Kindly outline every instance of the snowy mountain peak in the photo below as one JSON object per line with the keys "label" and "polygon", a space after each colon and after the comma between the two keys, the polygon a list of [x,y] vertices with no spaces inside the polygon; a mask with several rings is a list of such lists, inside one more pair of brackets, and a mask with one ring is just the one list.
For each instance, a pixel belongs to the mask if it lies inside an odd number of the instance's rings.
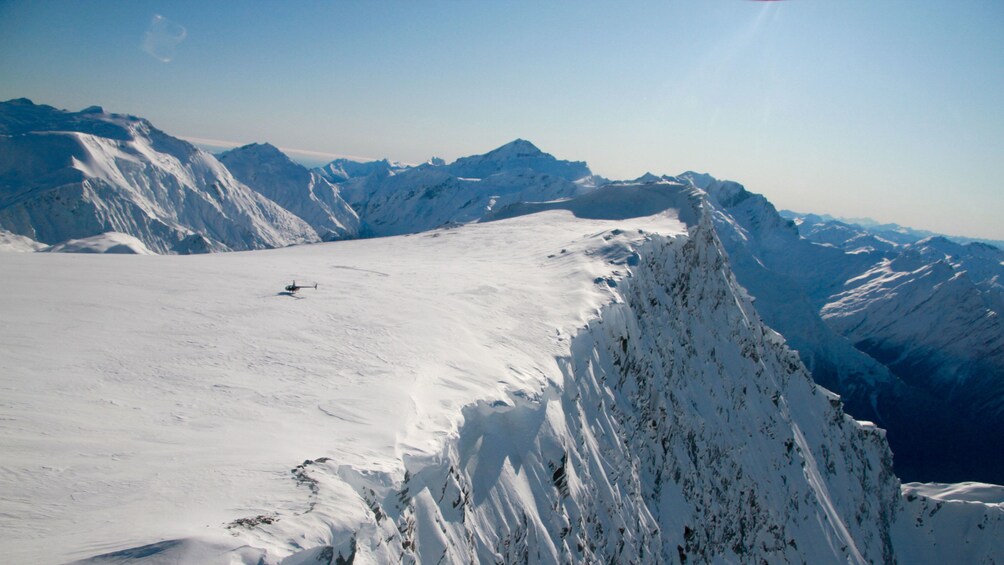
{"label": "snowy mountain peak", "polygon": [[530,141],[519,138],[485,154],[485,157],[502,160],[524,157],[536,157],[544,154],[541,150]]}
{"label": "snowy mountain peak", "polygon": [[962,248],[962,245],[952,241],[945,237],[939,235],[937,236],[930,236],[916,243],[915,246],[919,247],[923,246],[936,248],[942,250],[958,250]]}
{"label": "snowy mountain peak", "polygon": [[136,127],[140,119],[124,115],[104,113],[103,109],[93,106],[79,112],[71,112],[42,104],[36,104],[26,98],[19,98],[0,103],[0,134],[14,135],[40,131],[72,131],[90,134],[120,141],[125,141],[131,138],[131,129]]}
{"label": "snowy mountain peak", "polygon": [[646,172],[646,173],[634,180],[633,182],[642,184],[649,183],[654,183],[663,181],[665,177],[656,176],[650,172]]}
{"label": "snowy mountain peak", "polygon": [[812,225],[811,230],[818,230],[817,225],[839,222],[861,232],[876,236],[899,245],[912,244],[933,236],[939,236],[954,242],[964,245],[971,243],[978,243],[1004,249],[1004,240],[994,240],[954,235],[937,234],[928,230],[918,229],[903,226],[893,223],[882,223],[870,218],[850,218],[842,217],[838,218],[828,214],[801,213],[782,209],[781,214],[787,218],[799,220],[803,224]]}
{"label": "snowy mountain peak", "polygon": [[220,153],[217,157],[235,176],[239,180],[254,189],[257,177],[272,177],[279,175],[285,178],[294,178],[299,182],[307,184],[311,174],[308,169],[295,162],[273,145],[266,143],[252,143]]}
{"label": "snowy mountain peak", "polygon": [[256,150],[269,153],[283,154],[278,148],[271,144],[267,142],[260,143],[254,142],[256,143],[247,144],[241,148]]}
{"label": "snowy mountain peak", "polygon": [[687,171],[677,176],[677,178],[683,179],[690,182],[698,188],[705,190],[710,186],[719,180],[707,173],[700,173],[693,171]]}
{"label": "snowy mountain peak", "polygon": [[449,173],[458,177],[483,179],[498,173],[523,173],[527,172],[551,175],[573,181],[592,175],[586,163],[560,160],[547,153],[543,152],[532,143],[522,139],[517,139],[485,154],[460,158],[446,167]]}
{"label": "snowy mountain peak", "polygon": [[266,142],[264,143],[252,143],[229,150],[219,154],[218,157],[221,161],[225,161],[228,157],[232,158],[236,155],[242,155],[253,156],[254,159],[293,165],[302,168],[302,166],[296,164],[284,153],[276,147]]}
{"label": "snowy mountain peak", "polygon": [[963,244],[943,236],[931,236],[908,246],[908,248],[929,256],[936,256],[941,255],[955,261],[969,262],[973,261],[988,262],[992,264],[998,264],[1004,260],[1004,251],[992,245],[975,241]]}
{"label": "snowy mountain peak", "polygon": [[[713,199],[726,208],[732,208],[750,197],[756,197],[759,202],[769,204],[766,199],[759,195],[749,192],[742,184],[729,180],[721,180],[705,173],[697,173],[690,170],[676,177],[676,178],[692,184],[696,187],[706,191]],[[770,205],[771,213],[776,216],[776,210]]]}

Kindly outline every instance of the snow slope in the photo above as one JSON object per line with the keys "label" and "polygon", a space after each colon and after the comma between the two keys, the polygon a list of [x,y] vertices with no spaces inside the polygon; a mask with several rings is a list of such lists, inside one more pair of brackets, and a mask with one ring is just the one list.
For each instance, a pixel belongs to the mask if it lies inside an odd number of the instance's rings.
{"label": "snow slope", "polygon": [[[1004,487],[980,483],[938,484],[908,483],[903,486],[905,503],[901,517],[893,527],[893,537],[900,563],[999,563],[1004,552],[1000,540],[1004,539]],[[918,537],[926,539],[927,543],[913,543]]]}
{"label": "snow slope", "polygon": [[[357,562],[733,562],[892,563],[899,550],[952,542],[917,529],[893,536],[904,505],[881,430],[848,419],[835,396],[814,385],[796,357],[760,319],[732,274],[698,191],[668,183],[660,187],[625,187],[621,195],[636,202],[636,213],[602,219],[603,199],[587,204],[419,235],[193,257],[33,254],[0,255],[1,342],[0,478],[0,553],[15,562],[58,562],[100,555],[89,562],[301,563],[353,558]],[[990,516],[990,530],[969,532],[979,548],[952,546],[965,561],[1001,554],[1000,519]],[[293,278],[319,285],[294,297],[278,291]],[[647,216],[653,199],[671,199],[680,209]]]}
{"label": "snow slope", "polygon": [[322,239],[328,241],[356,237],[360,235],[360,221],[354,210],[340,197],[338,189],[317,172],[309,170],[294,162],[272,145],[266,143],[242,146],[222,153],[218,158],[239,181],[295,214],[309,224]]}
{"label": "snow slope", "polygon": [[951,452],[930,462],[939,473],[928,471],[914,476],[921,479],[960,480],[971,479],[1004,483],[1004,326],[1000,320],[1004,309],[1002,280],[1004,252],[978,242],[963,246],[941,238],[932,238],[907,246],[899,255],[879,263],[859,276],[847,281],[843,291],[832,296],[821,312],[828,324],[861,349],[888,366],[901,380],[936,397],[945,423],[919,434],[925,446],[918,456],[926,455],[931,446],[947,446]]}
{"label": "snow slope", "polygon": [[307,223],[237,181],[214,157],[154,128],[149,122],[135,117],[106,113],[97,107],[74,113],[20,99],[0,103],[0,228],[48,244],[114,231],[138,237],[149,249],[162,253],[276,247],[319,240],[317,235]]}
{"label": "snow slope", "polygon": [[[222,525],[246,516],[279,511],[303,512],[310,493],[290,479],[289,469],[308,458],[333,457],[341,464],[402,479],[405,459],[438,453],[466,406],[478,400],[506,399],[505,391],[536,395],[547,378],[558,378],[556,357],[566,350],[569,336],[613,296],[610,288],[592,282],[616,270],[599,251],[616,245],[601,238],[609,223],[521,221],[410,237],[325,244],[278,251],[187,257],[84,256],[32,254],[36,262],[5,261],[0,273],[4,287],[1,373],[3,379],[2,464],[3,521],[0,553],[19,561],[58,562],[159,540],[215,532],[230,537]],[[278,293],[290,279],[320,283],[300,300]],[[683,229],[671,218],[650,221],[665,232]]]}

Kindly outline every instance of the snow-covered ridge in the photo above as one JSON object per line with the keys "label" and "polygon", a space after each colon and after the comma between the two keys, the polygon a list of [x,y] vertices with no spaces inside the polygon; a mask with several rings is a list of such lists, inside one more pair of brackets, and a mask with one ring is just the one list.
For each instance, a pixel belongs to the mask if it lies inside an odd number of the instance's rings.
{"label": "snow-covered ridge", "polygon": [[[903,503],[882,432],[844,416],[837,397],[814,385],[794,354],[761,320],[734,278],[701,194],[669,182],[661,185],[683,209],[615,220],[578,218],[561,209],[419,235],[207,257],[81,257],[13,254],[2,273],[4,310],[13,324],[0,327],[0,341],[11,344],[1,372],[19,379],[0,422],[0,440],[7,458],[0,493],[20,493],[2,502],[25,510],[16,521],[1,521],[0,551],[18,561],[57,561],[108,553],[92,562],[165,561],[299,563],[350,557],[358,562],[669,562],[760,561],[831,563],[893,562],[901,546],[924,547],[926,533],[896,532]],[[1000,520],[990,513],[978,553],[959,546],[956,554],[975,561],[1000,549]],[[299,300],[276,294],[276,276],[319,282],[319,290]],[[111,305],[99,326],[86,322],[100,304]],[[44,291],[53,309],[24,299]],[[626,188],[624,195],[650,196],[648,190]],[[62,454],[57,464],[44,459],[54,451]]]}
{"label": "snow-covered ridge", "polygon": [[[506,391],[534,396],[546,376],[560,375],[556,362],[571,334],[613,297],[611,286],[593,281],[617,277],[608,253],[641,236],[635,231],[609,235],[617,223],[559,218],[529,218],[408,237],[360,240],[260,252],[193,257],[144,257],[13,254],[0,271],[4,284],[1,374],[17,382],[18,391],[6,391],[0,430],[5,470],[0,480],[3,507],[17,509],[9,522],[0,517],[0,552],[22,562],[60,562],[164,540],[219,534],[227,545],[233,542],[227,524],[262,514],[303,512],[311,501],[309,489],[290,479],[290,469],[323,456],[362,471],[403,479],[405,459],[439,453],[468,404],[507,398]],[[634,227],[673,233],[684,229],[671,215],[633,223]],[[319,290],[296,300],[278,292],[291,280],[319,282]],[[328,500],[324,511],[358,521],[351,498]],[[304,529],[292,539],[315,533],[289,516],[280,523]],[[296,549],[285,539],[272,556]],[[51,464],[52,453],[61,453],[57,467]]]}
{"label": "snow-covered ridge", "polygon": [[154,128],[149,122],[135,117],[105,113],[96,107],[75,114],[17,99],[0,105],[0,228],[49,245],[112,231],[129,234],[141,240],[150,249],[160,253],[263,248],[318,241],[317,233],[302,220],[238,182],[214,157]]}
{"label": "snow-covered ridge", "polygon": [[901,486],[905,493],[924,497],[934,500],[948,501],[975,502],[993,505],[1004,505],[1004,486],[975,482],[951,483],[908,483]]}
{"label": "snow-covered ridge", "polygon": [[386,160],[361,163],[341,158],[310,172],[267,144],[253,144],[220,154],[227,166],[186,142],[163,133],[141,118],[109,113],[96,106],[80,112],[67,112],[19,98],[0,105],[0,229],[50,245],[113,231],[134,236],[157,253],[187,253],[265,248],[370,235],[382,236],[418,232],[477,220],[498,207],[521,201],[540,201],[571,197],[587,191],[603,180],[593,176],[585,163],[559,160],[521,138],[482,155],[461,158],[448,165],[438,158],[415,168]]}
{"label": "snow-covered ridge", "polygon": [[[760,324],[748,300],[731,277],[709,220],[691,228],[689,237],[668,239],[656,234],[623,259],[634,263],[630,277],[615,282],[623,301],[612,303],[570,341],[568,356],[558,360],[561,374],[532,396],[517,394],[502,402],[482,403],[467,409],[457,440],[436,457],[411,459],[403,481],[393,481],[339,467],[331,461],[311,461],[302,468],[318,486],[321,498],[342,479],[350,484],[367,510],[362,523],[332,534],[328,552],[369,562],[635,562],[801,560],[816,563],[890,562],[895,558],[890,533],[900,495],[881,433],[861,427],[842,414],[834,396],[816,387],[778,336]],[[280,539],[290,532],[279,523],[256,528]],[[307,562],[323,552],[318,548],[290,558],[290,562]]]}

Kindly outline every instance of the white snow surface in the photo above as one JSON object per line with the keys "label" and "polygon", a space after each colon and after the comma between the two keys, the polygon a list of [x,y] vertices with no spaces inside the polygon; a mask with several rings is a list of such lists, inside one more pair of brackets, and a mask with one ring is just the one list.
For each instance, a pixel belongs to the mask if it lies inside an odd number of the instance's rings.
{"label": "white snow surface", "polygon": [[[168,539],[222,532],[221,526],[243,516],[305,510],[304,492],[289,478],[289,468],[308,458],[328,457],[342,465],[402,478],[402,459],[439,454],[445,440],[455,434],[464,407],[478,401],[503,401],[512,393],[538,394],[545,380],[559,374],[555,358],[567,351],[569,337],[613,297],[611,289],[593,279],[615,276],[610,254],[640,237],[637,231],[603,239],[616,222],[571,220],[564,212],[412,236],[206,256],[103,257],[47,254],[8,254],[2,258],[0,383],[3,402],[0,412],[0,553],[15,562],[61,562]],[[678,234],[684,227],[670,215],[634,221],[632,227]],[[319,285],[294,297],[278,293],[291,279]]]}

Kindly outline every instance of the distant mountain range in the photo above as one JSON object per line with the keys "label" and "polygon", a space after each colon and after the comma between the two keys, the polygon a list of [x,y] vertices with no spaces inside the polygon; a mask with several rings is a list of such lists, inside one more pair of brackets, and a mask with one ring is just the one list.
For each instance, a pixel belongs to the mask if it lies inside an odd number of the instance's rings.
{"label": "distant mountain range", "polygon": [[939,234],[931,231],[903,226],[895,223],[881,223],[870,218],[843,218],[825,214],[801,213],[788,210],[780,210],[780,216],[795,221],[805,237],[817,241],[815,234],[820,231],[820,238],[827,238],[826,232],[838,232],[845,230],[859,234],[863,233],[898,244],[914,243],[930,237],[939,236],[962,244],[973,243],[984,243],[1000,248],[1004,248],[1004,240],[998,240],[952,235]]}

